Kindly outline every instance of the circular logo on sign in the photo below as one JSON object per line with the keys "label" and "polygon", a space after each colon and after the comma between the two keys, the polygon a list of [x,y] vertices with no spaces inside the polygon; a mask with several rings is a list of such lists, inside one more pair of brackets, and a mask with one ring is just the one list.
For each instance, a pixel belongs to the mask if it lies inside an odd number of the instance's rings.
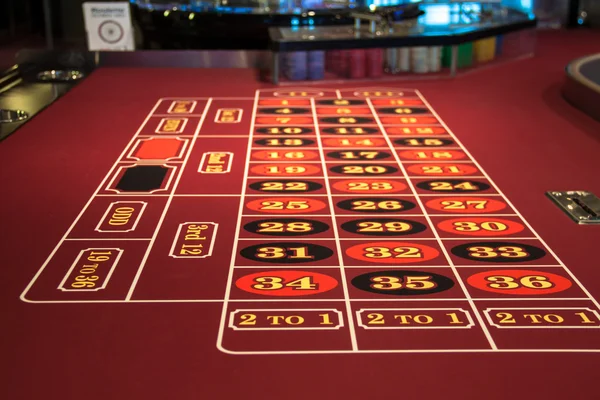
{"label": "circular logo on sign", "polygon": [[101,40],[109,44],[114,44],[119,42],[123,38],[124,34],[124,30],[122,26],[117,22],[112,20],[108,20],[101,23],[98,28],[98,34]]}

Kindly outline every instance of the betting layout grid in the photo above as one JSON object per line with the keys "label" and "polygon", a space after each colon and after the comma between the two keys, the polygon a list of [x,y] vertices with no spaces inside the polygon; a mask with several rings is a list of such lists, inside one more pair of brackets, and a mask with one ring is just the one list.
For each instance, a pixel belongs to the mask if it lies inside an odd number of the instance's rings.
{"label": "betting layout grid", "polygon": [[[417,91],[360,90],[353,91],[311,90],[257,92],[257,98],[160,99],[108,174],[21,297],[29,302],[168,301],[225,302],[218,343],[222,351],[245,352],[472,350],[561,348],[560,329],[547,329],[540,335],[534,328],[590,328],[574,333],[583,349],[595,336],[597,304],[543,244],[489,180]],[[216,257],[230,254],[232,244],[236,245],[230,269],[213,267]],[[484,267],[480,255],[504,266],[500,268]],[[290,251],[309,262],[294,263],[284,253]],[[228,282],[225,295],[220,285],[205,286],[204,282]],[[532,328],[534,333],[524,337],[522,328]],[[531,298],[546,300],[541,308]],[[283,249],[285,260],[278,259],[277,251]],[[241,206],[239,216],[230,211]],[[462,329],[460,337],[451,333]]]}
{"label": "betting layout grid", "polygon": [[495,185],[418,91],[374,88],[331,90],[307,89],[261,90],[255,106],[236,238],[217,347],[232,354],[349,352],[488,351],[598,351],[599,305]]}

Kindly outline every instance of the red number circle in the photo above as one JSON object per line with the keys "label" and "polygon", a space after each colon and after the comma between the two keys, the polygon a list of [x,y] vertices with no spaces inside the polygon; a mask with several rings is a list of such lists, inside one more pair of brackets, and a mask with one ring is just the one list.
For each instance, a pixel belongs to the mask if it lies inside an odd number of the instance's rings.
{"label": "red number circle", "polygon": [[512,295],[543,295],[560,292],[566,290],[572,286],[572,282],[566,278],[559,275],[547,272],[528,270],[492,270],[478,273],[470,276],[466,281],[472,286],[478,289],[490,292]]}
{"label": "red number circle", "polygon": [[411,117],[405,116],[407,117],[381,117],[380,119],[383,124],[418,124],[420,125],[433,124],[437,123],[437,119],[434,117]]}
{"label": "red number circle", "polygon": [[252,158],[254,159],[272,161],[279,161],[302,162],[302,161],[315,159],[319,157],[319,153],[317,152],[304,150],[290,149],[274,149],[272,150],[258,151],[252,153]]}
{"label": "red number circle", "polygon": [[[322,170],[318,167],[311,164],[279,163],[274,163],[272,164],[258,164],[251,168],[252,174],[270,176],[302,176],[315,175]],[[304,172],[297,172],[298,169],[304,169]],[[286,172],[288,171],[297,171],[295,172]]]}
{"label": "red number circle", "polygon": [[[384,139],[372,138],[353,138],[350,137],[346,138],[324,139],[323,144],[327,147],[348,147],[352,146],[369,147],[387,147],[387,143]],[[370,144],[365,144],[365,142],[368,143]]]}
{"label": "red number circle", "polygon": [[416,135],[414,134],[423,135],[438,135],[447,133],[445,129],[440,127],[387,127],[386,132],[391,135]]}
{"label": "red number circle", "polygon": [[[337,280],[327,275],[315,272],[291,270],[280,270],[276,271],[264,271],[251,274],[242,277],[236,280],[236,287],[247,292],[267,296],[303,296],[319,294],[334,289],[338,284]],[[304,278],[302,282],[297,281]]]}
{"label": "red number circle", "polygon": [[[326,208],[326,203],[311,198],[295,197],[271,197],[267,198],[261,198],[251,201],[246,204],[246,207],[252,210],[265,213],[274,214],[299,214],[315,212]],[[305,204],[309,207],[304,207]]]}
{"label": "red number circle", "polygon": [[410,172],[417,175],[430,176],[459,176],[474,175],[478,173],[478,169],[470,164],[456,164],[417,164],[411,165],[406,169]]}
{"label": "red number circle", "polygon": [[375,179],[356,179],[352,180],[337,180],[333,185],[334,188],[342,192],[367,194],[380,193],[391,193],[400,192],[406,189],[407,185],[401,181],[397,180]]}
{"label": "red number circle", "polygon": [[276,117],[256,117],[256,124],[263,125],[298,125],[303,124],[308,125],[314,123],[313,118],[309,117],[297,117],[280,116]]}
{"label": "red number circle", "polygon": [[430,209],[451,213],[461,213],[465,214],[482,213],[491,213],[503,210],[507,208],[507,204],[502,201],[487,197],[468,197],[441,197],[430,200],[425,203],[426,207]]}
{"label": "red number circle", "polygon": [[[408,264],[422,262],[434,259],[439,256],[439,251],[432,247],[426,245],[406,242],[375,242],[363,243],[349,247],[345,252],[349,256],[357,260],[369,262],[388,264]],[[385,249],[391,256],[379,257],[378,254],[384,255]],[[366,250],[375,248],[375,250]],[[378,251],[376,248],[380,248]]]}
{"label": "red number circle", "polygon": [[516,221],[505,219],[490,217],[465,217],[461,218],[456,218],[445,220],[437,224],[437,227],[443,231],[460,235],[481,237],[494,236],[506,236],[518,233],[524,230],[524,225]]}
{"label": "red number circle", "polygon": [[[440,149],[438,150],[411,150],[403,151],[398,153],[401,159],[410,160],[451,160],[460,160],[466,158],[466,154],[464,152],[455,150],[444,150]],[[442,153],[450,155],[448,157],[437,157],[434,155]]]}

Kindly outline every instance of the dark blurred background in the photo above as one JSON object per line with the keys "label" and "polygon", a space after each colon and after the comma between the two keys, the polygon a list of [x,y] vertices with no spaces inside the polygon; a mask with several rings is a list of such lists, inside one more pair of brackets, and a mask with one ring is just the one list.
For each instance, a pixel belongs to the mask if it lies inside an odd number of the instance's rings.
{"label": "dark blurred background", "polygon": [[[24,48],[44,48],[52,46],[58,49],[85,49],[86,43],[82,9],[83,0],[48,0],[51,10],[50,16],[52,39],[50,44],[46,32],[44,0],[0,0],[0,69],[4,69],[14,64],[15,53]],[[554,28],[567,26],[576,27],[600,27],[600,0],[502,0],[503,4],[535,12],[539,19],[541,27]],[[135,0],[131,2],[134,7],[134,26],[138,25],[139,13],[135,12],[138,2],[146,8],[154,3],[163,5],[167,3],[174,5],[195,3],[199,2],[185,2],[157,0]],[[363,0],[364,5],[388,5],[411,2],[413,0]],[[328,0],[298,0],[303,8],[319,7],[319,3]],[[214,34],[220,36],[227,35],[227,29],[234,29],[234,26],[219,25],[219,31]],[[253,4],[257,0],[236,0],[236,4],[241,7]],[[425,0],[422,2],[440,3],[440,10],[448,4],[449,0]],[[222,4],[222,0],[215,0],[216,4]],[[242,12],[239,7],[235,12]]]}

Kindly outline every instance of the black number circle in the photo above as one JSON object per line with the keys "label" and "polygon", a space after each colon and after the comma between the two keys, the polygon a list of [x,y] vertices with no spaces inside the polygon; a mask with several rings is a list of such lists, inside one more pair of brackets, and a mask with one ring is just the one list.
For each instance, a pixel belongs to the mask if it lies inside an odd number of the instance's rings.
{"label": "black number circle", "polygon": [[[454,141],[450,139],[430,137],[405,137],[407,138],[398,139],[394,141],[394,143],[402,146],[429,147],[441,147],[455,145]],[[419,144],[414,144],[415,140]],[[434,140],[436,144],[431,144]]]}
{"label": "black number circle", "polygon": [[[313,131],[312,129],[304,127],[282,126],[275,126],[273,127],[261,127],[256,129],[256,132],[263,134],[268,134],[272,135],[276,134],[287,135],[296,135],[312,133]],[[274,132],[273,129],[278,129],[278,131]]]}
{"label": "black number circle", "polygon": [[282,108],[261,108],[260,111],[261,114],[285,114],[283,115],[292,114],[306,114],[311,112],[311,108],[294,108],[284,107]]}
{"label": "black number circle", "polygon": [[[312,140],[308,139],[302,139],[296,138],[292,139],[286,138],[277,138],[273,139],[258,139],[253,143],[264,146],[285,147],[298,147],[310,145],[316,143]],[[273,140],[278,140],[278,144],[271,144]],[[290,141],[287,144],[286,141]]]}
{"label": "black number circle", "polygon": [[352,164],[348,165],[341,165],[335,166],[330,168],[330,171],[342,174],[354,176],[383,175],[398,173],[398,168],[393,167],[388,165],[366,164]]}
{"label": "black number circle", "polygon": [[400,106],[399,107],[387,108],[381,108],[377,110],[382,114],[406,115],[417,114],[426,114],[431,112],[426,108]]}
{"label": "black number circle", "polygon": [[346,127],[342,128],[338,127],[330,127],[321,129],[321,132],[329,134],[344,135],[368,135],[378,133],[378,129],[369,127]]}
{"label": "black number circle", "polygon": [[243,225],[246,231],[262,235],[275,236],[306,236],[324,232],[329,229],[329,225],[319,221],[307,219],[275,218],[273,219],[266,219],[253,221]]}
{"label": "black number circle", "polygon": [[327,117],[321,118],[321,122],[325,123],[338,124],[367,124],[374,123],[374,119],[365,117],[347,116],[341,117]]}
{"label": "black number circle", "polygon": [[410,296],[427,295],[441,292],[449,289],[454,286],[454,280],[443,275],[430,272],[406,270],[388,270],[371,272],[357,276],[351,280],[352,285],[357,288],[364,291],[383,295],[400,296]]}
{"label": "black number circle", "polygon": [[[470,242],[453,247],[450,251],[457,256],[469,260],[493,263],[517,263],[535,260],[545,257],[546,253],[543,249],[531,245],[515,242]],[[516,247],[522,249],[517,251]],[[516,253],[525,253],[521,255]]]}
{"label": "black number circle", "polygon": [[[247,247],[240,251],[240,255],[248,259],[260,262],[282,264],[293,264],[311,262],[327,259],[332,256],[334,252],[327,247],[305,242],[272,242],[270,243],[263,243]],[[272,253],[283,255],[281,256],[269,257],[268,250],[274,250]],[[260,254],[267,254],[261,258]]]}
{"label": "black number circle", "polygon": [[[249,187],[254,190],[259,191],[273,193],[291,193],[306,192],[315,191],[321,189],[322,185],[318,183],[310,181],[296,180],[278,180],[276,181],[270,180],[268,181],[259,181],[251,183]],[[304,184],[307,190],[292,190],[294,184]],[[269,186],[274,187],[268,184],[280,184],[280,189],[268,189]]]}
{"label": "black number circle", "polygon": [[[442,180],[428,180],[419,182],[415,185],[421,189],[439,193],[471,192],[479,192],[484,191],[490,189],[490,185],[484,182],[470,180],[448,179]],[[436,186],[435,183],[445,183],[449,184],[452,188],[443,190],[435,189]],[[465,184],[474,186],[478,187],[475,189],[466,189],[459,187],[455,186],[460,184]]]}
{"label": "black number circle", "polygon": [[[383,159],[391,157],[390,153],[380,151],[372,150],[349,149],[349,150],[329,152],[326,156],[337,159],[347,159],[344,157],[344,153],[351,153],[353,154],[352,158],[355,159],[364,160]],[[371,153],[376,153],[374,155]]]}
{"label": "black number circle", "polygon": [[337,206],[342,209],[355,212],[370,213],[392,213],[405,212],[415,208],[417,206],[412,202],[396,198],[378,197],[374,197],[372,198],[354,198],[341,201],[337,203]]}
{"label": "black number circle", "polygon": [[328,100],[317,100],[316,103],[318,105],[334,105],[339,106],[360,105],[364,105],[366,104],[364,100],[346,99],[330,99]]}

